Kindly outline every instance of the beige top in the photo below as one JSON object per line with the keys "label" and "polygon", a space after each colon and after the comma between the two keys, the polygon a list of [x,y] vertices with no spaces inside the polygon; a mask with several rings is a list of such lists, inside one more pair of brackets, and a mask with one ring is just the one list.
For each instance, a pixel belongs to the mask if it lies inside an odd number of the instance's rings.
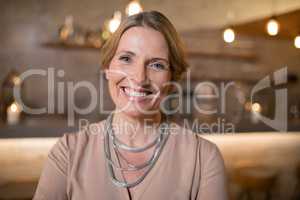
{"label": "beige top", "polygon": [[[228,199],[223,159],[216,145],[173,123],[171,133],[157,162],[141,183],[134,188],[134,194],[133,199],[142,200],[223,200]],[[65,134],[58,141],[51,150],[46,162],[33,200],[128,200],[132,199],[129,191],[125,188],[120,188],[116,186],[111,182],[107,169],[104,156],[103,138],[104,134],[104,121],[96,124],[92,124],[89,129],[73,134]],[[120,178],[121,174],[116,171],[116,176]]]}

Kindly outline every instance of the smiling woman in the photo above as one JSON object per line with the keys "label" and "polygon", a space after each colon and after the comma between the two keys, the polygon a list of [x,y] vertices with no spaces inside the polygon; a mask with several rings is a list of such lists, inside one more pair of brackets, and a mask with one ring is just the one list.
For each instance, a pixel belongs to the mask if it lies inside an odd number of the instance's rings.
{"label": "smiling woman", "polygon": [[119,28],[107,42],[102,50],[102,64],[108,80],[109,91],[116,108],[114,112],[105,120],[92,125],[93,131],[88,128],[78,133],[64,135],[56,144],[50,152],[38,185],[34,199],[60,200],[65,199],[98,199],[155,199],[218,200],[227,199],[224,163],[221,155],[216,145],[200,137],[189,130],[169,121],[167,117],[162,111],[160,104],[172,89],[170,82],[178,80],[187,67],[181,42],[173,26],[165,16],[158,12],[144,12],[131,16],[123,21]]}

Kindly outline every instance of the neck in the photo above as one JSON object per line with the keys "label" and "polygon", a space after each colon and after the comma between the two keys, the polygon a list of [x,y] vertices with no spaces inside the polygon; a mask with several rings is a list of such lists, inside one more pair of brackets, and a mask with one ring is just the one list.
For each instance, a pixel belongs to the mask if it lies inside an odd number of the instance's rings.
{"label": "neck", "polygon": [[113,117],[113,125],[114,131],[119,140],[130,146],[142,146],[151,141],[156,137],[158,133],[158,129],[157,128],[161,122],[162,116],[160,112],[153,115],[134,117],[130,116],[125,113],[121,112],[117,113],[115,113]]}

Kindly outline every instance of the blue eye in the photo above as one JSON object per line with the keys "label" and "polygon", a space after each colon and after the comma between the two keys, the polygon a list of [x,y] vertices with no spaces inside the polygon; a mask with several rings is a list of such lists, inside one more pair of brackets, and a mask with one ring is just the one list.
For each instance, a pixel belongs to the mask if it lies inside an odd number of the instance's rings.
{"label": "blue eye", "polygon": [[163,64],[159,63],[154,63],[150,64],[151,67],[156,69],[157,70],[161,70],[165,69],[165,66]]}

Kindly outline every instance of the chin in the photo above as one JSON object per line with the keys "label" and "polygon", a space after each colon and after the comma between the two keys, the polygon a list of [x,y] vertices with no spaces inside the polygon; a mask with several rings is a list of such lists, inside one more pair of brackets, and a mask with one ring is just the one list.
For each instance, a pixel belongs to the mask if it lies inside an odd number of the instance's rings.
{"label": "chin", "polygon": [[160,111],[159,110],[151,109],[147,109],[147,107],[142,107],[139,109],[138,109],[133,106],[128,106],[130,107],[126,107],[128,108],[121,111],[121,112],[127,116],[131,118],[145,118],[146,116],[150,116],[154,114],[156,114]]}
{"label": "chin", "polygon": [[142,118],[146,115],[145,114],[139,111],[135,111],[134,110],[130,111],[123,111],[122,113],[127,116],[131,118]]}

